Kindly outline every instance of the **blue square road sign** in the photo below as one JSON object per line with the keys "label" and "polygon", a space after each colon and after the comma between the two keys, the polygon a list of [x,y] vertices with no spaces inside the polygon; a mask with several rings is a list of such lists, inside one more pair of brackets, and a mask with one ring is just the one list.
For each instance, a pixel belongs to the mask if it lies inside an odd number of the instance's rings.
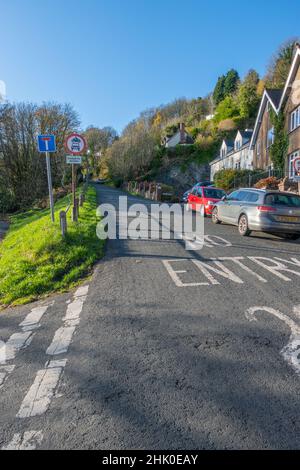
{"label": "blue square road sign", "polygon": [[48,152],[56,152],[56,148],[55,135],[39,135],[38,138],[38,151],[43,153]]}

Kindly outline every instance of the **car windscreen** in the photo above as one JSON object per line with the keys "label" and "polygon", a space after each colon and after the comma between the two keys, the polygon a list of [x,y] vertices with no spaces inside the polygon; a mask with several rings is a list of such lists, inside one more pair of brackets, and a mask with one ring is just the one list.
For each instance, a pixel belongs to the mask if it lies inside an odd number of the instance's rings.
{"label": "car windscreen", "polygon": [[276,194],[267,194],[265,198],[265,204],[273,206],[273,205],[278,206],[285,207],[295,207],[300,208],[300,197],[296,195]]}
{"label": "car windscreen", "polygon": [[208,198],[217,199],[222,199],[222,197],[226,194],[225,191],[219,189],[211,188],[204,188],[204,197]]}

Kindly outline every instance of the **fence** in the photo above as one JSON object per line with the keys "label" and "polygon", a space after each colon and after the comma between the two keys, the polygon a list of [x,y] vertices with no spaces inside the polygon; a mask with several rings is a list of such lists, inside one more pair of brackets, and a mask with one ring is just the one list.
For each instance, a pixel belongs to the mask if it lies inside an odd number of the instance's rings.
{"label": "fence", "polygon": [[256,183],[262,179],[264,179],[270,177],[275,177],[278,179],[284,178],[286,176],[284,172],[280,170],[268,169],[270,170],[258,172],[252,172],[242,177],[236,178],[234,178],[233,189],[238,189],[241,187],[253,187]]}
{"label": "fence", "polygon": [[[127,191],[139,195],[143,197],[157,201],[161,201],[164,196],[167,196],[167,193],[164,193],[162,189],[162,185],[158,183],[152,182],[145,182],[147,181],[141,182],[131,181],[123,184],[123,188]],[[171,197],[174,194],[170,194]]]}

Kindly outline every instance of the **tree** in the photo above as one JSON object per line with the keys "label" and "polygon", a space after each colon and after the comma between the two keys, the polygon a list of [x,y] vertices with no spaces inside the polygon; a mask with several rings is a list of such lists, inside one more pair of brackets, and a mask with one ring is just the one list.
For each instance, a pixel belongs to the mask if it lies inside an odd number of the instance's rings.
{"label": "tree", "polygon": [[254,118],[256,115],[260,98],[257,93],[257,87],[259,80],[259,76],[255,70],[250,70],[246,76],[243,82],[240,84],[237,97],[240,114],[241,118]]}
{"label": "tree", "polygon": [[99,128],[90,126],[86,129],[85,134],[86,139],[88,144],[89,152],[88,163],[89,169],[94,175],[98,175],[100,172],[101,160],[105,155],[106,150],[111,146],[118,137],[117,131],[114,128],[110,127]]}
{"label": "tree", "polygon": [[8,104],[0,108],[0,192],[8,194],[10,203],[6,210],[20,209],[30,206],[34,201],[47,195],[47,181],[45,160],[37,151],[36,136],[41,133],[55,133],[57,142],[57,152],[51,157],[53,186],[59,187],[70,169],[65,160],[64,141],[67,134],[78,127],[79,123],[77,115],[70,105],[61,105],[53,103],[46,103],[40,106],[28,103],[21,103],[16,105]]}
{"label": "tree", "polygon": [[225,96],[224,90],[225,80],[225,76],[223,75],[219,77],[217,83],[213,92],[213,99],[216,106],[222,101],[224,100]]}
{"label": "tree", "polygon": [[296,37],[288,40],[281,45],[278,50],[272,58],[268,68],[267,74],[265,78],[267,88],[283,88],[285,84],[289,71],[293,58],[295,48],[295,44],[299,41]]}
{"label": "tree", "polygon": [[230,96],[227,96],[223,101],[219,103],[218,107],[216,108],[215,117],[214,119],[216,123],[218,123],[223,120],[232,118],[238,116],[239,116],[239,109],[236,101],[234,97]]}
{"label": "tree", "polygon": [[226,97],[235,93],[237,89],[239,81],[239,75],[237,71],[233,69],[230,69],[226,75],[224,82],[224,97]]}

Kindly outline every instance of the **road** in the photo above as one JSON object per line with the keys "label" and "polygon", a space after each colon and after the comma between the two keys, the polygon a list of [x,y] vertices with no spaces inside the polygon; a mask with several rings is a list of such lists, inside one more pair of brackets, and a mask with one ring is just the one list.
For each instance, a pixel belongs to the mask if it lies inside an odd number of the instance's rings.
{"label": "road", "polygon": [[[96,267],[93,277],[79,290],[66,294],[54,296],[35,304],[2,312],[0,318],[0,338],[11,345],[9,361],[0,367],[0,448],[78,449],[300,449],[300,361],[297,357],[297,349],[300,343],[300,310],[299,305],[300,243],[260,234],[241,239],[234,227],[224,225],[214,226],[210,220],[205,220],[206,245],[199,251],[186,251],[181,240],[112,240],[107,243],[106,256]],[[121,191],[98,185],[99,201],[116,204]],[[144,201],[130,196],[130,203]]]}

